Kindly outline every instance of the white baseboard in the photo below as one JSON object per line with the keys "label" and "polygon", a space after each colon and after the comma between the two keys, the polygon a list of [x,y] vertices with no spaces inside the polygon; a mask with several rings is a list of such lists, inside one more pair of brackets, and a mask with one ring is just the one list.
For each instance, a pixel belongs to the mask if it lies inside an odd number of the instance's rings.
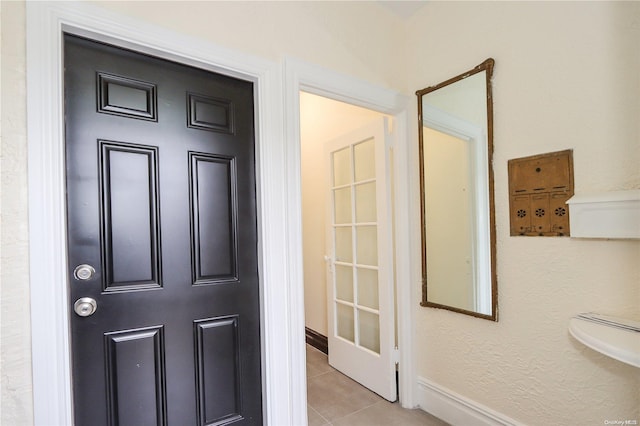
{"label": "white baseboard", "polygon": [[524,424],[508,417],[470,399],[456,393],[442,386],[422,377],[417,377],[417,388],[416,401],[419,408],[455,426],[525,426]]}

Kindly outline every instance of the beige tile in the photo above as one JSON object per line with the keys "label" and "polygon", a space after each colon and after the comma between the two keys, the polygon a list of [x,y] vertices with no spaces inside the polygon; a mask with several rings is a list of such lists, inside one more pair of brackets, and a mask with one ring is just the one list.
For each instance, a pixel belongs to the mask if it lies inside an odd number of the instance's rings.
{"label": "beige tile", "polygon": [[307,405],[308,421],[308,426],[318,426],[329,425],[328,421],[324,418],[315,410],[309,405]]}
{"label": "beige tile", "polygon": [[329,366],[326,355],[314,348],[307,345],[307,359],[308,421],[310,426],[416,426],[420,425],[431,426],[446,426],[446,423],[421,410],[412,410],[402,409],[398,403],[390,403]]}
{"label": "beige tile", "polygon": [[381,401],[373,405],[364,409],[336,420],[331,424],[334,426],[445,426],[449,424],[419,409],[411,410],[401,408],[398,403],[392,403],[385,401]]}
{"label": "beige tile", "polygon": [[307,378],[315,377],[316,376],[333,370],[328,364],[327,355],[316,349],[308,345],[306,346],[307,370]]}
{"label": "beige tile", "polygon": [[308,391],[308,402],[319,414],[330,422],[372,405],[382,400],[382,398],[337,371],[334,370],[314,377],[309,378],[307,383]]}

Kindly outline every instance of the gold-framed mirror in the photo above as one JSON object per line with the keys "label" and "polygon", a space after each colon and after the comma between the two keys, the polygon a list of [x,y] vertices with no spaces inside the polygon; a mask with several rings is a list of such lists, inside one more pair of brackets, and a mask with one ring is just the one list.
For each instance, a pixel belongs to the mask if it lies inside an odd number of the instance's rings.
{"label": "gold-framed mirror", "polygon": [[497,289],[493,167],[493,114],[491,82],[495,60],[490,58],[474,68],[434,86],[417,91],[419,124],[420,195],[422,251],[422,306],[445,309],[497,322]]}

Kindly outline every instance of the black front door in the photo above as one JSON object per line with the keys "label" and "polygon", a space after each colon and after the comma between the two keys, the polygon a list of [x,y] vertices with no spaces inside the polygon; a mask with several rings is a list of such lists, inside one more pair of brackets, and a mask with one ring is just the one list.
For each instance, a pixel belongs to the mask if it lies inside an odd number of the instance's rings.
{"label": "black front door", "polygon": [[64,57],[66,168],[70,317],[75,425],[80,426],[118,425],[122,426],[165,425],[262,424],[261,358],[254,149],[253,87],[251,83],[66,34]]}

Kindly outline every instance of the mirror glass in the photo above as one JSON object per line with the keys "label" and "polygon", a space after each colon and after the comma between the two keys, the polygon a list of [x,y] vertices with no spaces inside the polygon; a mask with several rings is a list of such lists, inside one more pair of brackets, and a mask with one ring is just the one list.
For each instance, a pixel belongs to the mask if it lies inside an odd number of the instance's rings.
{"label": "mirror glass", "polygon": [[495,269],[495,228],[492,161],[493,143],[491,80],[494,63],[493,59],[488,59],[475,68],[439,84],[418,91],[421,206],[422,260],[423,287],[421,305],[449,310],[497,321],[497,283]]}

